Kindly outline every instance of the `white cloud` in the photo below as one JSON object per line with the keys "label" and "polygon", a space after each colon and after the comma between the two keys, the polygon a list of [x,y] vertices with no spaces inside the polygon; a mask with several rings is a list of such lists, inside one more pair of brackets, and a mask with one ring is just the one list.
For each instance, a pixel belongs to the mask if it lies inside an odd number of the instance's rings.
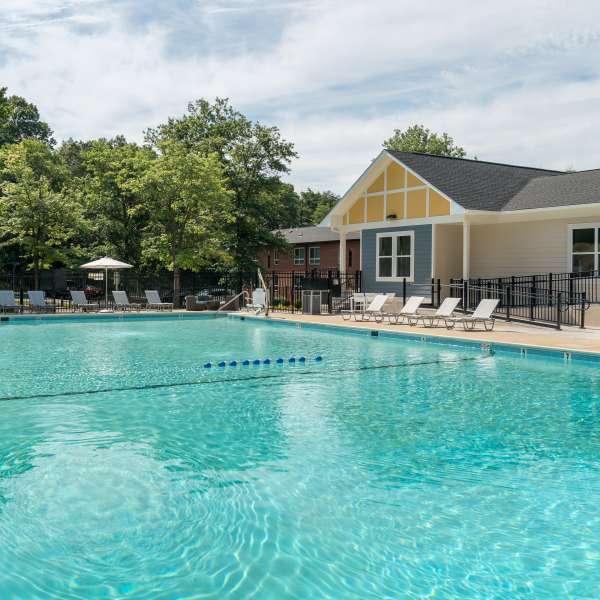
{"label": "white cloud", "polygon": [[200,97],[228,96],[237,108],[262,121],[279,125],[286,136],[296,142],[300,155],[290,179],[298,185],[344,191],[380,150],[382,141],[396,128],[419,122],[435,130],[447,131],[471,153],[485,159],[562,168],[572,165],[579,169],[600,166],[598,109],[600,102],[599,20],[600,4],[590,1],[478,2],[465,1],[416,3],[343,1],[255,3],[249,2],[173,0],[167,12],[161,2],[146,2],[143,16],[137,3],[126,0],[35,0],[3,0],[3,14],[0,18],[0,83],[35,102],[60,138],[109,136],[121,133],[141,141],[144,128],[183,112],[188,101]]}

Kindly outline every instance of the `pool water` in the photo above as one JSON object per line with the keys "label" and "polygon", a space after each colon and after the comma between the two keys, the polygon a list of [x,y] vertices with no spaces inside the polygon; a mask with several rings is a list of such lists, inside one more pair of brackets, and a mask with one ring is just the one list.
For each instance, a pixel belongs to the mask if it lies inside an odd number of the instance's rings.
{"label": "pool water", "polygon": [[[361,598],[598,598],[600,587],[600,377],[597,367],[427,343],[224,318],[69,322],[0,325],[0,598],[207,598],[216,599]],[[275,358],[306,355],[307,363],[203,369],[207,361]]]}

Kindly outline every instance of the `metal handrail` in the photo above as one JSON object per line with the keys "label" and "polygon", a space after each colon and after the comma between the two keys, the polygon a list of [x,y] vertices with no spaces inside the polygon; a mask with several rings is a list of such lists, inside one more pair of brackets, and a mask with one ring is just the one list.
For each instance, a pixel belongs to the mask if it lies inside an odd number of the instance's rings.
{"label": "metal handrail", "polygon": [[229,300],[222,305],[221,305],[217,311],[218,312],[222,311],[224,308],[233,302],[240,297],[244,295],[245,296],[245,300],[248,300],[249,296],[246,290],[242,290],[241,292],[237,294]]}

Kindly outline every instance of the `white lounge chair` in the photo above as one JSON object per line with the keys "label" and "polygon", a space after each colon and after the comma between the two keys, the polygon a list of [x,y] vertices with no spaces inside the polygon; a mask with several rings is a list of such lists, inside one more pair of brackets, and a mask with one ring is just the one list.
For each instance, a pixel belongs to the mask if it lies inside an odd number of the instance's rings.
{"label": "white lounge chair", "polygon": [[424,300],[424,297],[415,296],[411,296],[399,310],[393,311],[389,311],[385,314],[387,315],[390,323],[398,324],[403,320],[409,323],[409,318],[413,318],[419,316],[417,311]]}
{"label": "white lounge chair", "polygon": [[416,316],[409,316],[408,321],[411,326],[417,325],[419,321],[422,321],[424,327],[433,327],[438,325],[438,324],[446,319],[453,317],[454,312],[461,301],[461,298],[447,297],[438,308],[435,312],[427,314],[420,314]]}
{"label": "white lounge chair", "polygon": [[256,288],[252,293],[252,297],[251,302],[244,306],[244,310],[254,312],[258,314],[266,310],[266,292],[264,288]]}
{"label": "white lounge chair", "polygon": [[56,308],[55,306],[46,304],[46,299],[45,292],[37,290],[38,291],[28,291],[29,303],[29,307],[32,312],[55,312]]}
{"label": "white lounge chair", "polygon": [[446,327],[450,329],[454,328],[457,323],[462,323],[465,330],[474,330],[477,323],[481,323],[486,331],[490,331],[494,329],[495,320],[492,315],[501,300],[498,299],[483,299],[479,304],[473,313],[473,314],[460,317],[447,318],[445,319]]}
{"label": "white lounge chair", "polygon": [[379,294],[371,301],[369,305],[360,312],[354,312],[354,317],[356,321],[369,321],[372,316],[376,322],[380,322],[383,321],[385,315],[384,308],[386,302],[394,297],[395,293],[389,293],[387,294]]}
{"label": "white lounge chair", "polygon": [[16,303],[15,298],[14,292],[11,290],[0,290],[0,311],[3,312],[9,311],[22,312],[22,306]]}
{"label": "white lounge chair", "polygon": [[141,308],[141,304],[137,303],[130,303],[125,291],[121,290],[122,291],[114,291],[112,292],[115,304],[115,310],[134,310],[134,309],[139,311]]}
{"label": "white lounge chair", "polygon": [[355,313],[363,313],[368,305],[373,301],[378,294],[374,293],[354,293],[350,298],[350,308],[341,310],[341,315],[344,320],[350,320]]}
{"label": "white lounge chair", "polygon": [[97,311],[100,309],[100,305],[96,303],[89,303],[86,296],[84,291],[70,290],[73,308],[76,310],[80,310],[83,312],[90,310],[93,311]]}
{"label": "white lounge chair", "polygon": [[174,304],[169,302],[162,302],[157,290],[145,290],[145,294],[147,301],[147,308],[155,308],[160,310],[163,309],[173,310]]}

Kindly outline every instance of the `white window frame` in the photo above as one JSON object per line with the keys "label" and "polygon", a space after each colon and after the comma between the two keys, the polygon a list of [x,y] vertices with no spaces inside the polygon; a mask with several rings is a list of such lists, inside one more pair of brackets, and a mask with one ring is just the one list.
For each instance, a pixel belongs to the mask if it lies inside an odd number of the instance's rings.
{"label": "white window frame", "polygon": [[[376,281],[383,282],[400,282],[406,280],[408,282],[414,282],[414,256],[415,258],[414,230],[406,230],[408,231],[390,232],[381,232],[376,235]],[[397,268],[397,240],[401,237],[409,237],[411,245],[410,264],[410,277],[400,277],[396,276]],[[380,238],[392,237],[392,277],[384,277],[379,274],[380,257],[379,253],[380,245]]]}
{"label": "white window frame", "polygon": [[[310,246],[309,249],[309,263],[307,263],[311,266],[315,266],[320,265],[320,246]],[[311,255],[313,250],[317,250],[318,252],[318,259],[316,260],[315,261]]]}
{"label": "white window frame", "polygon": [[[594,271],[598,271],[600,268],[599,262],[600,250],[600,238],[599,233],[600,227],[600,223],[579,223],[577,224],[570,224],[568,227],[569,232],[567,238],[567,260],[568,262],[567,267],[569,272],[574,272],[574,254],[594,254]],[[594,252],[573,252],[573,232],[578,229],[594,229]]]}
{"label": "white window frame", "polygon": [[[294,254],[293,261],[295,266],[304,265],[305,263],[305,257],[306,253],[304,247],[295,247],[294,250]],[[297,252],[301,252],[301,259],[297,257]]]}

